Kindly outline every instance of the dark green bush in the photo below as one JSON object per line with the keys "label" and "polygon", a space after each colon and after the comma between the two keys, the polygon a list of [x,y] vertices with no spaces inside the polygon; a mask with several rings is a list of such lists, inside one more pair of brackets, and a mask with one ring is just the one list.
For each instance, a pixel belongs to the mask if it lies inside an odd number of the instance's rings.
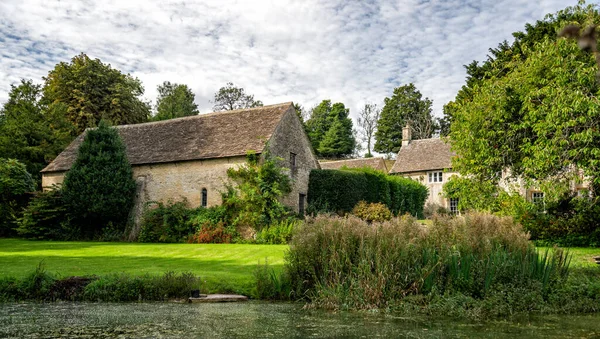
{"label": "dark green bush", "polygon": [[413,180],[396,176],[389,176],[371,169],[354,169],[352,170],[314,170],[310,172],[308,195],[308,205],[307,212],[314,214],[321,212],[334,212],[340,214],[349,213],[362,200],[371,203],[384,203],[395,215],[408,213],[421,218],[423,214],[423,206],[428,194],[425,186]]}
{"label": "dark green bush", "polygon": [[126,155],[123,143],[116,129],[108,126],[105,122],[101,122],[96,129],[87,130],[84,139],[79,148],[77,158],[71,168],[65,176],[63,188],[64,201],[68,205],[72,218],[72,223],[76,223],[82,238],[93,238],[103,234],[102,229],[109,224],[123,231],[126,224],[128,215],[133,206],[136,186],[133,176],[133,172]]}
{"label": "dark green bush", "polygon": [[37,193],[24,211],[22,217],[19,221],[19,227],[17,230],[20,235],[26,238],[42,240],[62,240],[69,239],[71,234],[71,229],[68,222],[68,209],[62,198],[62,192],[59,187],[54,187],[54,189],[49,191]]}
{"label": "dark green bush", "polygon": [[8,159],[0,158],[0,236],[5,236],[14,235],[18,219],[21,215],[23,209],[27,204],[29,197],[27,194],[35,190],[35,182],[31,175],[27,171],[26,166],[20,162],[14,159]]}
{"label": "dark green bush", "polygon": [[138,240],[141,242],[160,242],[169,243],[184,242],[188,237],[196,232],[196,226],[193,222],[194,210],[188,208],[187,200],[177,202],[169,201],[165,204],[161,202],[151,202],[147,204],[147,207],[142,217],[140,232]]}

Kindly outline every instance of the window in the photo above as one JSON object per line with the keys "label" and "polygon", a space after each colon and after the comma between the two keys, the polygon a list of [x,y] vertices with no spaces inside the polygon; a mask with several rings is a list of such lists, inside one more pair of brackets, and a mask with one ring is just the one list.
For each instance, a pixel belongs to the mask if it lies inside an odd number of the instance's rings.
{"label": "window", "polygon": [[544,193],[542,192],[532,192],[531,199],[532,202],[537,205],[543,206],[544,204]]}
{"label": "window", "polygon": [[451,213],[454,214],[458,214],[459,212],[458,206],[459,200],[459,198],[450,198],[449,201],[449,208]]}
{"label": "window", "polygon": [[299,195],[298,208],[298,212],[300,215],[304,215],[305,211],[305,202],[306,194],[300,193]]}
{"label": "window", "polygon": [[443,172],[431,172],[429,173],[428,174],[428,182],[431,183],[439,183],[443,182]]}
{"label": "window", "polygon": [[207,207],[207,189],[205,188],[202,189],[201,198],[201,206],[203,207]]}
{"label": "window", "polygon": [[290,153],[290,168],[292,172],[296,172],[296,154],[291,152]]}

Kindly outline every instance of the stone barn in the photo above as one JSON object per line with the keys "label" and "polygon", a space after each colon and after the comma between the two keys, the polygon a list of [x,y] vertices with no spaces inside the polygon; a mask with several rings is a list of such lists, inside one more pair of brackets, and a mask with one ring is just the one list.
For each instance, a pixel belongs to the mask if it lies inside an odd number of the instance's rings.
{"label": "stone barn", "polygon": [[[138,216],[146,201],[177,201],[186,198],[192,207],[201,206],[208,207],[221,204],[221,194],[228,179],[226,172],[228,168],[245,164],[247,152],[252,151],[262,155],[268,150],[271,155],[282,159],[281,164],[286,168],[293,181],[293,191],[282,199],[284,203],[300,213],[304,212],[310,171],[320,166],[291,102],[255,108],[218,112],[168,120],[116,127],[125,145],[128,158],[132,166],[137,186],[136,210]],[[66,173],[71,167],[77,156],[78,150],[86,132],[79,136],[53,161],[42,172],[42,187],[47,190],[54,184],[61,184]]]}

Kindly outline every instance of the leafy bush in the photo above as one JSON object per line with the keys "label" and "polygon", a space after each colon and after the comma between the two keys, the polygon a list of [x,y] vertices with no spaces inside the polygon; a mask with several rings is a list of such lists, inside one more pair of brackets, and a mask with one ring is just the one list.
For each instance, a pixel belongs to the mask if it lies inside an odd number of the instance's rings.
{"label": "leafy bush", "polygon": [[174,202],[170,200],[165,205],[161,202],[152,202],[148,203],[141,220],[140,234],[138,240],[141,242],[162,242],[167,243],[182,242],[186,240],[188,236],[194,233],[196,229],[191,221],[195,211],[188,208],[187,199],[182,201]]}
{"label": "leafy bush", "polygon": [[30,173],[28,173],[25,165],[14,159],[6,159],[0,158],[0,236],[14,235],[17,224],[16,221],[20,216],[24,207],[26,206],[28,198],[27,193],[35,191],[35,182]]}
{"label": "leafy bush", "polygon": [[452,176],[443,186],[443,193],[446,198],[458,198],[458,209],[461,211],[471,210],[480,211],[495,211],[498,209],[496,205],[499,187],[497,183],[489,181],[483,181],[467,177]]}
{"label": "leafy bush", "polygon": [[364,201],[360,201],[354,208],[352,211],[352,214],[369,223],[374,221],[381,222],[386,221],[391,219],[392,217],[391,211],[382,203],[368,203]]}
{"label": "leafy bush", "polygon": [[539,254],[529,242],[527,234],[510,218],[502,218],[487,214],[472,214],[456,218],[442,217],[433,220],[433,224],[426,228],[407,215],[388,222],[369,224],[355,217],[340,218],[320,216],[309,220],[295,235],[290,245],[290,250],[286,255],[286,271],[293,285],[292,289],[296,296],[307,298],[314,306],[328,308],[385,308],[410,296],[423,296],[459,294],[478,300],[488,300],[497,291],[517,288],[525,291],[535,288],[544,299],[566,280],[569,258],[559,249]]}
{"label": "leafy bush", "polygon": [[51,191],[37,193],[24,211],[22,217],[19,221],[19,227],[17,230],[20,235],[26,238],[42,240],[64,240],[70,238],[71,231],[68,220],[68,209],[62,198],[62,192],[59,187],[54,187]]}
{"label": "leafy bush", "polygon": [[372,169],[353,169],[351,170],[312,170],[309,178],[308,201],[309,206],[307,211],[314,215],[318,212],[334,212],[342,215],[350,212],[359,202],[363,200],[369,203],[384,203],[395,215],[407,213],[419,217],[423,216],[423,206],[428,194],[427,187],[413,180],[397,176],[389,176]]}
{"label": "leafy bush", "polygon": [[223,222],[219,222],[215,224],[209,222],[202,224],[195,234],[194,234],[187,238],[189,243],[230,243],[236,237],[237,233],[236,229],[231,226],[226,227]]}
{"label": "leafy bush", "polygon": [[116,129],[109,127],[103,120],[96,129],[87,130],[84,139],[79,148],[77,158],[71,168],[65,176],[63,188],[64,199],[70,210],[74,221],[79,228],[82,237],[91,238],[101,234],[104,227],[110,223],[124,230],[128,214],[133,206],[136,184],[133,178],[133,172],[126,155],[123,143]]}
{"label": "leafy bush", "polygon": [[256,243],[261,244],[287,244],[292,238],[294,231],[299,225],[299,221],[292,219],[288,219],[283,221],[273,224],[264,228],[257,232],[255,239]]}

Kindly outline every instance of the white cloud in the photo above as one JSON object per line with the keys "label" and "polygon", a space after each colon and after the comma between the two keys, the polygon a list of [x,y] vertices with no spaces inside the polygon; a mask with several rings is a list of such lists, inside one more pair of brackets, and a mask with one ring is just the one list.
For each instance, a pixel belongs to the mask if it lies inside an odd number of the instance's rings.
{"label": "white cloud", "polygon": [[165,80],[187,84],[193,89],[202,112],[211,111],[210,99],[218,88],[231,80],[267,104],[291,100],[310,107],[327,98],[346,103],[354,118],[365,101],[379,103],[399,85],[414,82],[424,95],[434,100],[435,113],[440,116],[442,105],[451,100],[462,85],[466,74],[462,65],[485,58],[488,49],[511,37],[512,32],[523,29],[525,23],[541,19],[548,13],[576,4],[576,0],[482,0],[469,2],[464,0],[334,1],[210,1],[187,3],[176,1],[105,1],[3,0],[0,4],[0,102],[6,100],[11,85],[23,78],[31,78],[38,82],[56,64],[82,52],[140,78],[146,87],[146,97],[154,100],[157,85]]}

